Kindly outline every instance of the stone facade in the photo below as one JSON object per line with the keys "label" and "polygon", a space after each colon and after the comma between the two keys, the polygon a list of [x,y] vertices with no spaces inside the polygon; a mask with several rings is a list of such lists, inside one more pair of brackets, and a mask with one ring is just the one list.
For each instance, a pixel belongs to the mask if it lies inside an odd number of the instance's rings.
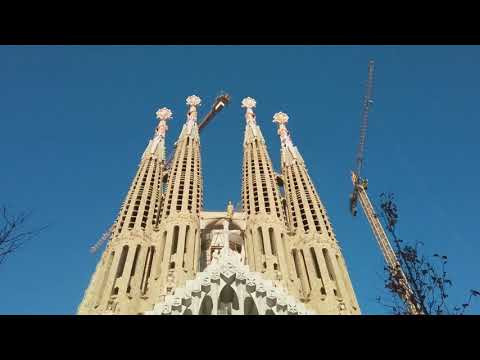
{"label": "stone facade", "polygon": [[172,117],[172,112],[164,107],[157,112],[159,123],[141,159],[138,170],[111,231],[111,238],[94,273],[77,314],[199,314],[226,315],[361,314],[342,253],[329,219],[298,150],[293,144],[286,127],[288,116],[283,113],[276,113],[273,120],[278,124],[281,143],[281,173],[275,172],[260,128],[256,122],[254,98],[246,98],[242,101],[246,123],[243,146],[242,211],[234,211],[230,202],[226,212],[209,212],[203,210],[203,189],[197,109],[202,101],[196,95],[187,98],[188,111],[186,122],[176,143],[173,159],[168,162],[165,157],[166,122]]}
{"label": "stone facade", "polygon": [[194,280],[187,281],[185,286],[176,289],[174,296],[167,296],[164,302],[155,305],[153,311],[147,311],[145,315],[268,315],[305,315],[314,313],[308,310],[284,289],[274,286],[272,281],[264,279],[258,272],[251,272],[248,265],[243,264],[240,254],[224,246],[221,251],[217,260],[208,265],[206,269],[198,274]]}

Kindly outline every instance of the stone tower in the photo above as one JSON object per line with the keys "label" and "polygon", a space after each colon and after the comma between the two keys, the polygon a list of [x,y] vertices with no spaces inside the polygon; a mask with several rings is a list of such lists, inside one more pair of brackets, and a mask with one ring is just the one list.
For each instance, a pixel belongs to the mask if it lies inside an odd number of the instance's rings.
{"label": "stone tower", "polygon": [[157,236],[159,245],[158,254],[159,260],[155,277],[159,279],[153,296],[158,302],[173,291],[178,284],[182,284],[188,279],[193,278],[197,271],[200,247],[200,211],[203,207],[203,185],[201,165],[199,132],[197,122],[197,107],[201,102],[200,98],[194,95],[187,98],[188,111],[187,120],[176,143],[176,147],[168,178],[168,183],[163,204],[159,230]]}
{"label": "stone tower", "polygon": [[246,214],[246,224],[245,245],[248,264],[253,271],[264,273],[267,278],[281,282],[284,287],[289,285],[288,277],[290,273],[286,259],[287,254],[285,216],[281,201],[280,193],[273,168],[262,133],[256,122],[254,110],[256,103],[254,99],[247,97],[242,102],[242,107],[246,108],[245,117],[246,121],[243,148],[243,163],[242,196],[243,209]]}
{"label": "stone tower", "polygon": [[172,114],[168,108],[161,108],[156,114],[159,121],[154,137],[148,144],[143,154],[135,176],[116,220],[111,229],[111,239],[98,264],[86,291],[85,296],[78,309],[78,314],[100,314],[109,312],[124,313],[135,313],[137,309],[141,307],[150,290],[151,271],[154,260],[155,248],[158,244],[158,237],[154,231],[160,219],[163,191],[162,180],[165,169],[165,135],[168,128],[166,122],[171,118]]}
{"label": "stone tower", "polygon": [[157,112],[159,124],[143,155],[136,175],[111,231],[111,239],[97,267],[78,310],[78,314],[198,314],[233,315],[356,314],[360,312],[341,251],[323,205],[314,187],[299,151],[292,143],[286,127],[288,116],[282,113],[275,114],[274,122],[278,123],[281,142],[281,174],[275,172],[261,130],[257,123],[254,110],[256,101],[248,97],[242,100],[245,116],[241,201],[243,209],[237,212],[229,200],[226,211],[204,211],[203,206],[203,188],[197,108],[202,101],[194,95],[187,98],[188,111],[187,118],[176,143],[172,161],[167,162],[165,156],[165,141],[166,123],[173,114],[165,107]]}
{"label": "stone tower", "polygon": [[278,123],[278,132],[281,142],[281,161],[282,181],[284,185],[289,234],[289,262],[294,265],[297,288],[296,294],[307,304],[318,313],[335,314],[333,313],[359,314],[359,308],[343,257],[325,208],[322,203],[310,177],[303,159],[297,148],[293,144],[286,126],[289,118],[284,112],[275,113],[273,122]]}

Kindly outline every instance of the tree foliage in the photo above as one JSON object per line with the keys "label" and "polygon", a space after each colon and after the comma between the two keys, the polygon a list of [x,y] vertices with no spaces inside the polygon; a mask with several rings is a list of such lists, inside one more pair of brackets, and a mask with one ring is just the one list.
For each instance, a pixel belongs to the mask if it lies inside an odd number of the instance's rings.
{"label": "tree foliage", "polygon": [[[473,298],[480,296],[480,291],[471,289],[468,298],[463,304],[452,307],[448,301],[448,292],[454,284],[447,274],[446,267],[448,259],[445,255],[434,254],[432,259],[422,253],[421,248],[424,244],[418,240],[412,244],[406,243],[397,236],[398,210],[393,194],[382,193],[380,197],[381,216],[384,222],[387,231],[393,241],[393,248],[396,254],[399,264],[395,270],[385,266],[386,276],[385,285],[391,301],[385,304],[380,297],[376,299],[385,306],[391,309],[393,314],[412,314],[412,310],[408,303],[409,301],[416,308],[416,312],[428,315],[464,315],[471,305]],[[400,269],[402,270],[412,291],[407,291],[402,280]]]}

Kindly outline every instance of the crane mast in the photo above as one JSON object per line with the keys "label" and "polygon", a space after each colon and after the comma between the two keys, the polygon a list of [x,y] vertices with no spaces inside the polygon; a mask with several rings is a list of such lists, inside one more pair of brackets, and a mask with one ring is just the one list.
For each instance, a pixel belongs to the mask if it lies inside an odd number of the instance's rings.
{"label": "crane mast", "polygon": [[400,295],[407,306],[411,314],[421,314],[421,311],[415,302],[411,288],[385,232],[368,196],[367,191],[368,183],[366,179],[360,176],[363,164],[366,135],[368,124],[368,117],[370,108],[373,103],[372,97],[373,93],[374,62],[371,60],[368,67],[368,77],[362,115],[362,121],[360,131],[360,139],[356,157],[356,170],[351,172],[351,178],[353,186],[353,191],[350,197],[350,209],[354,217],[357,213],[356,208],[357,201],[359,201],[382,253],[389,270],[394,278],[398,279],[403,291],[400,292]]}
{"label": "crane mast", "polygon": [[360,139],[357,152],[357,156],[356,160],[357,164],[356,173],[359,179],[360,177],[361,171],[363,164],[364,154],[364,150],[366,138],[366,134],[368,126],[368,119],[370,108],[373,103],[373,89],[374,67],[374,61],[370,60],[369,62],[367,83],[362,116],[362,121],[360,131]]}

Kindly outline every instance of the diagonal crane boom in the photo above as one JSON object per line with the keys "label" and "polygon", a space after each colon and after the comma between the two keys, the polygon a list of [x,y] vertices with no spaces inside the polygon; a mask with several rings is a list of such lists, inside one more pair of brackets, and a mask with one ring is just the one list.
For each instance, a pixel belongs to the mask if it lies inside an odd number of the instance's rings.
{"label": "diagonal crane boom", "polygon": [[[198,125],[198,130],[200,133],[210,121],[227,105],[229,104],[231,97],[226,93],[222,92],[215,100],[214,104],[213,104],[211,109]],[[169,169],[173,160],[174,152],[173,150],[166,162],[166,169]]]}
{"label": "diagonal crane boom", "polygon": [[366,192],[368,184],[367,180],[361,177],[361,172],[363,165],[366,136],[368,125],[368,118],[370,109],[373,102],[372,98],[373,94],[374,61],[370,60],[368,68],[368,76],[362,114],[362,120],[360,130],[360,139],[356,156],[356,168],[351,174],[351,178],[353,186],[353,191],[350,197],[350,209],[354,217],[357,213],[356,206],[358,200],[361,205],[382,253],[389,270],[394,278],[398,279],[402,290],[400,294],[404,301],[407,305],[411,314],[421,314],[422,312],[412,295],[413,293],[406,277],[378,217]]}

